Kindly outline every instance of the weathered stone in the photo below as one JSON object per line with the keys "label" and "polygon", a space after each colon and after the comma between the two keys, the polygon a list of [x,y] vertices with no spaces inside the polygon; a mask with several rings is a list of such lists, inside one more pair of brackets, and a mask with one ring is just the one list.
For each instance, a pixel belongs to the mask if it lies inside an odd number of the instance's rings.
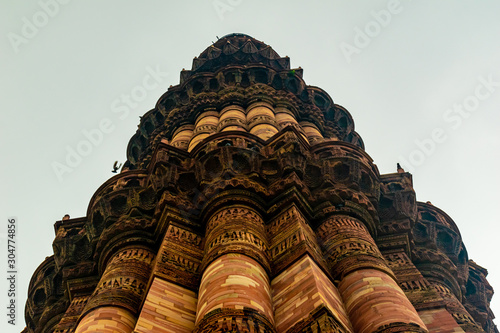
{"label": "weathered stone", "polygon": [[394,332],[497,332],[489,305],[493,291],[486,279],[487,271],[469,259],[458,229],[451,218],[433,204],[417,202],[411,175],[400,168],[397,173],[381,175],[367,152],[348,111],[335,103],[323,89],[305,84],[301,69],[291,69],[289,57],[281,58],[271,47],[245,34],[231,34],[218,40],[194,59],[192,69],[182,71],[180,84],[169,88],[153,109],[145,114],[127,148],[127,160],[120,173],[103,184],[92,197],[85,217],[74,219],[67,217],[55,224],[54,256],[48,257],[32,275],[25,312],[27,327],[23,332],[141,332],[179,333],[240,332],[257,333]]}

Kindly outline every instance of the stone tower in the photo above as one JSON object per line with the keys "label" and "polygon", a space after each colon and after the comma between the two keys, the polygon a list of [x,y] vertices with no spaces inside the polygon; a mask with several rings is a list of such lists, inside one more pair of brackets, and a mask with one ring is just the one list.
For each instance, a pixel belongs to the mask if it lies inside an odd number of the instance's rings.
{"label": "stone tower", "polygon": [[27,332],[177,332],[295,332],[497,332],[489,305],[493,292],[486,279],[487,271],[469,259],[459,232],[451,217],[430,203],[416,202],[411,175],[399,168],[397,173],[381,175],[363,145],[348,111],[335,103],[324,90],[304,83],[301,69],[290,69],[289,57],[280,57],[271,47],[245,34],[230,34],[218,40],[193,60],[192,70],[182,70],[179,85],[172,86],[143,117],[127,148],[128,159],[120,173],[106,181],[91,198],[86,217],[55,222],[54,253],[37,268],[31,281],[26,309]]}

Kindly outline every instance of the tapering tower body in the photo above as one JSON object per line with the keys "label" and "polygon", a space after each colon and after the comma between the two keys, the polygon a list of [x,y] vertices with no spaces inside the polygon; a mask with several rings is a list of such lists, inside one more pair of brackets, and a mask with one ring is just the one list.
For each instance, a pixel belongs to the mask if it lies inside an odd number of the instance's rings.
{"label": "tapering tower body", "polygon": [[27,332],[187,332],[497,332],[489,306],[492,290],[485,278],[486,270],[469,260],[458,230],[448,215],[430,204],[416,203],[411,175],[402,171],[382,176],[365,150],[349,113],[320,88],[304,84],[302,69],[290,69],[289,59],[280,57],[271,47],[245,34],[231,34],[217,41],[194,59],[192,69],[181,73],[180,84],[169,88],[152,111],[146,112],[128,146],[128,159],[121,173],[105,182],[92,197],[86,217],[55,222],[54,255],[46,259],[32,277],[26,309]]}

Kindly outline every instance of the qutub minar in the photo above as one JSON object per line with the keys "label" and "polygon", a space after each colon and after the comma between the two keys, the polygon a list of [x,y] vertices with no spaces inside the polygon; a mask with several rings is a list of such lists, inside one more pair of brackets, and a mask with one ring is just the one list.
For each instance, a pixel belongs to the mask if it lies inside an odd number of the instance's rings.
{"label": "qutub minar", "polygon": [[417,202],[410,173],[398,167],[398,172],[381,175],[363,145],[348,111],[335,103],[325,91],[302,81],[302,69],[291,69],[289,57],[280,57],[271,47],[245,34],[232,34],[219,39],[193,60],[192,70],[182,70],[179,85],[171,86],[152,110],[143,115],[137,131],[128,144],[126,161],[120,173],[106,181],[91,198],[85,218],[65,218],[55,223],[54,253],[39,266],[32,277],[25,312],[27,327],[23,332],[321,332],[497,332],[489,305],[493,291],[486,279],[487,271],[469,258],[456,225],[446,213],[430,203]]}

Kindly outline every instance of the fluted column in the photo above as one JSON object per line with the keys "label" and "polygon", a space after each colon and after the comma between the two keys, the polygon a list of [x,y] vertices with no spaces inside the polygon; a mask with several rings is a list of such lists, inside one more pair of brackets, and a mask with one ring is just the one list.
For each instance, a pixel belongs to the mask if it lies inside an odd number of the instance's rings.
{"label": "fluted column", "polygon": [[188,149],[188,146],[190,141],[193,136],[194,125],[188,124],[189,125],[184,125],[180,127],[175,131],[171,140],[170,145],[180,149]]}
{"label": "fluted column", "polygon": [[218,112],[214,111],[206,111],[199,115],[195,123],[195,126],[191,140],[188,147],[188,152],[192,151],[196,146],[199,143],[212,134],[216,132],[218,123],[219,121],[219,117]]}
{"label": "fluted column", "polygon": [[316,125],[310,122],[306,121],[299,122],[301,127],[304,131],[309,142],[310,143],[312,144],[324,141],[324,138],[320,131]]}
{"label": "fluted column", "polygon": [[426,328],[416,311],[397,283],[392,272],[387,265],[376,245],[363,223],[355,218],[345,215],[337,215],[327,218],[317,230],[317,234],[325,252],[330,270],[335,279],[340,281],[338,287],[343,299],[355,332],[361,333],[376,332],[427,332]]}
{"label": "fluted column", "polygon": [[118,333],[129,333],[133,331],[137,319],[137,315],[146,290],[151,271],[151,264],[154,258],[154,254],[148,249],[141,247],[128,247],[117,252],[109,261],[97,287],[88,302],[83,312],[83,317],[81,318],[75,331],[77,333],[85,332]]}
{"label": "fluted column", "polygon": [[269,278],[265,267],[268,263],[265,251],[267,247],[265,236],[264,223],[260,215],[250,208],[242,206],[234,206],[217,211],[209,220],[206,229],[206,236],[204,264],[205,268],[201,281],[197,308],[195,332],[225,332],[232,329],[244,332],[274,332],[274,321]]}
{"label": "fluted column", "polygon": [[249,130],[249,132],[257,136],[262,139],[266,140],[268,139],[278,132],[275,116],[272,106],[266,102],[253,102],[247,109],[247,119]]}
{"label": "fluted column", "polygon": [[220,112],[219,123],[218,121],[217,130],[221,132],[224,131],[231,131],[235,130],[240,131],[247,131],[247,123],[246,119],[245,110],[241,106],[237,105],[230,105],[223,108]]}
{"label": "fluted column", "polygon": [[292,112],[284,106],[279,105],[275,107],[275,117],[277,125],[280,130],[285,127],[289,125],[290,125],[294,126],[298,128],[299,126],[297,121]]}
{"label": "fluted column", "polygon": [[483,330],[475,321],[463,305],[451,290],[442,282],[435,281],[431,281],[431,285],[438,293],[442,297],[447,310],[455,320],[460,327],[466,332],[483,332]]}

